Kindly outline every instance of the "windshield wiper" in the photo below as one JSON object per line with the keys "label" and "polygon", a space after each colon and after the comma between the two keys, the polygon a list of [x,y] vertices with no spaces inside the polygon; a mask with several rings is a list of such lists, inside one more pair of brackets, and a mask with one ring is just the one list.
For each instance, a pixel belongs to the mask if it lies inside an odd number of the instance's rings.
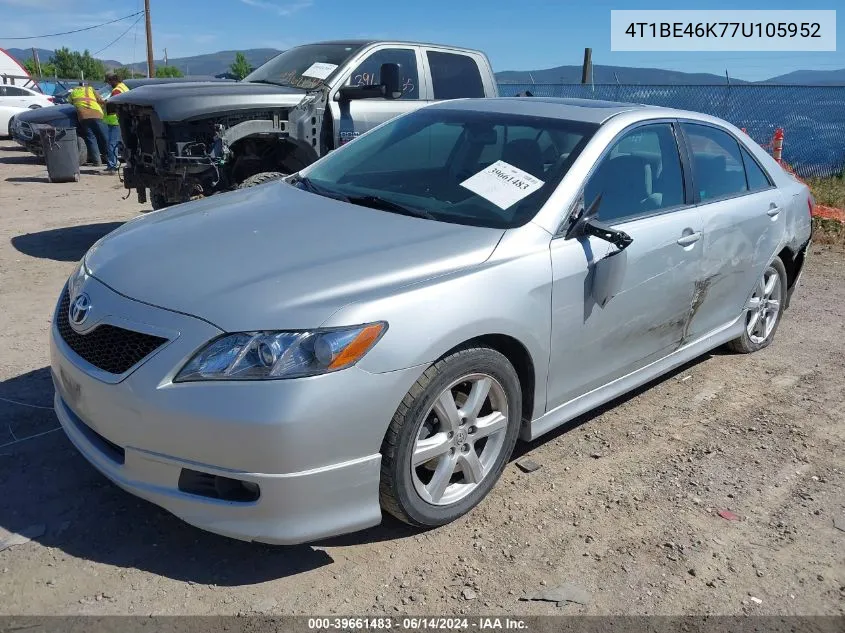
{"label": "windshield wiper", "polygon": [[414,217],[436,220],[437,219],[434,215],[427,211],[406,206],[378,196],[372,195],[362,195],[360,196],[346,196],[346,201],[362,206],[388,211]]}
{"label": "windshield wiper", "polygon": [[366,207],[373,208],[415,217],[436,220],[435,216],[427,211],[406,206],[375,195],[367,195],[349,196],[317,185],[307,177],[297,176],[288,182],[294,186],[300,185],[300,188],[315,194]]}
{"label": "windshield wiper", "polygon": [[290,87],[290,85],[285,83],[274,81],[267,79],[256,79],[254,80],[249,80],[248,83],[258,83],[278,86],[285,87]]}

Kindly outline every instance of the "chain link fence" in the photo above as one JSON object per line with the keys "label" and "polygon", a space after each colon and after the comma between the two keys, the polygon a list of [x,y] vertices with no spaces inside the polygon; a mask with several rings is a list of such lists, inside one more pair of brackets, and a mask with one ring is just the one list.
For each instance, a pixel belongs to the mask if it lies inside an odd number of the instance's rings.
{"label": "chain link fence", "polygon": [[762,147],[770,144],[775,130],[780,127],[784,129],[783,159],[800,177],[827,177],[842,173],[845,166],[845,87],[823,86],[740,85],[647,85],[613,84],[586,85],[578,84],[499,84],[501,96],[512,96],[527,90],[535,96],[596,99],[639,103],[697,111],[719,117],[745,130]]}

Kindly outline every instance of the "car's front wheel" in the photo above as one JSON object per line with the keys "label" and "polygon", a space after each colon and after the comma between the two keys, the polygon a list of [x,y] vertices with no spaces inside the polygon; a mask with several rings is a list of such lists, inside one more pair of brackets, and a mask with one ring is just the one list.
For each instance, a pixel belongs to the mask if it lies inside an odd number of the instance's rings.
{"label": "car's front wheel", "polygon": [[745,328],[742,335],[727,345],[731,350],[741,353],[751,353],[767,347],[773,339],[781,319],[785,306],[787,283],[787,277],[785,267],[780,258],[775,257],[773,261],[767,266],[757,283],[746,306]]}
{"label": "car's front wheel", "polygon": [[519,379],[512,365],[504,355],[487,347],[467,347],[453,353],[432,365],[413,386],[403,400],[393,419],[383,442],[380,493],[382,508],[406,523],[423,527],[433,527],[451,522],[475,507],[488,493],[500,476],[516,444],[521,418],[521,393]]}

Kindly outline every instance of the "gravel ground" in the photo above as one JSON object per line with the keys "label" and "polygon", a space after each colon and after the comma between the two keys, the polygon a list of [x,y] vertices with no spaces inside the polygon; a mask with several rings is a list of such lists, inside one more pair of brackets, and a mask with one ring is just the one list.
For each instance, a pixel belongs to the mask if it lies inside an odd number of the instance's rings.
{"label": "gravel ground", "polygon": [[[152,505],[124,493],[95,472],[56,428],[46,349],[50,315],[64,280],[90,244],[142,209],[133,198],[125,201],[118,179],[91,171],[77,184],[48,184],[44,167],[7,140],[0,143],[0,485],[0,531],[34,528],[32,541],[0,551],[0,614],[401,614],[845,614],[845,418],[842,408],[845,367],[845,252],[837,247],[815,247],[794,302],[770,348],[749,357],[715,352],[531,445],[522,445],[488,500],[468,517],[443,528],[420,534],[389,518],[378,528],[311,546],[277,547],[237,542],[199,531]],[[576,586],[587,604],[522,601],[527,596],[566,583]],[[528,475],[515,465],[524,456],[542,466]],[[723,510],[734,512],[738,521],[718,516]]]}

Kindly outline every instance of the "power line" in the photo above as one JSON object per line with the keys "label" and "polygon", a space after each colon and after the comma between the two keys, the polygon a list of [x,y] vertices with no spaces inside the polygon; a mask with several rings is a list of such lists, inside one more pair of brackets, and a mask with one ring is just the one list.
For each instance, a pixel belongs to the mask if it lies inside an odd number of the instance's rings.
{"label": "power line", "polygon": [[121,35],[101,49],[93,53],[93,57],[101,53],[116,43],[125,36],[136,26],[143,16],[138,16],[129,28],[124,31]]}
{"label": "power line", "polygon": [[135,13],[116,19],[110,21],[84,28],[58,33],[34,36],[20,37],[0,37],[0,40],[26,40],[62,36],[87,31],[118,22],[137,16],[144,13],[143,10]]}

